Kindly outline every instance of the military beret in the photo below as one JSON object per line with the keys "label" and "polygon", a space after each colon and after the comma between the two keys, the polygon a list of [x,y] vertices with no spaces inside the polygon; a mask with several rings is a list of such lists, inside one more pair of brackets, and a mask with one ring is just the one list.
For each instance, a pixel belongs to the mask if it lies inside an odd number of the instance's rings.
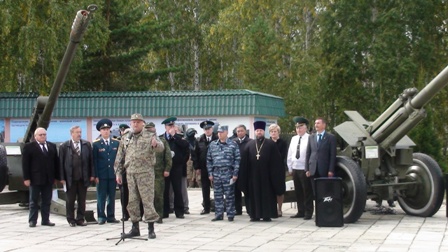
{"label": "military beret", "polygon": [[162,124],[169,125],[173,125],[174,123],[177,119],[176,117],[170,117],[168,118],[163,121],[162,120]]}
{"label": "military beret", "polygon": [[111,128],[112,124],[112,121],[109,119],[102,119],[97,122],[96,129],[99,131],[104,128]]}
{"label": "military beret", "polygon": [[205,120],[207,121],[204,121],[200,123],[200,127],[204,129],[208,129],[213,127],[214,123],[211,121]]}
{"label": "military beret", "polygon": [[254,125],[254,130],[260,129],[265,130],[266,128],[266,122],[262,121],[256,121],[252,124]]}
{"label": "military beret", "polygon": [[123,131],[124,130],[128,128],[131,128],[126,124],[120,124],[119,127],[119,129]]}
{"label": "military beret", "polygon": [[305,124],[308,125],[309,123],[309,122],[306,118],[298,116],[295,116],[293,119],[293,120],[296,124],[297,125]]}
{"label": "military beret", "polygon": [[219,126],[217,130],[219,132],[228,131],[228,126],[224,125],[219,125]]}
{"label": "military beret", "polygon": [[138,113],[134,113],[136,114],[131,115],[131,120],[140,120],[144,122],[145,122],[145,121],[142,115]]}
{"label": "military beret", "polygon": [[155,127],[155,124],[152,122],[150,122],[146,124],[145,127],[146,128],[151,128]]}

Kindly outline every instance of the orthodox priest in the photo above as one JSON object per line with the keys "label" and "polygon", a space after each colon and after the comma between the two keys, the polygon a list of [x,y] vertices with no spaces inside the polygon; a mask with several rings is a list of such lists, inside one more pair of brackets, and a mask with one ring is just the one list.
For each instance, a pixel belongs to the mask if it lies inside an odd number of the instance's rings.
{"label": "orthodox priest", "polygon": [[266,123],[262,121],[255,121],[254,126],[255,134],[256,138],[248,143],[244,152],[242,152],[240,170],[239,185],[247,199],[248,206],[246,206],[251,221],[271,221],[271,218],[278,218],[276,196],[284,194],[285,190],[284,176],[285,176],[282,158],[276,145],[272,140],[265,138],[265,133]]}

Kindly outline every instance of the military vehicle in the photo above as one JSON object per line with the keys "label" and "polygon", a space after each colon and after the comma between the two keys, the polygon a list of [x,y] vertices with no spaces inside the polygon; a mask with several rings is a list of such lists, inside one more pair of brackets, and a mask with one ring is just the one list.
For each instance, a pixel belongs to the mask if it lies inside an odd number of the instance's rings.
{"label": "military vehicle", "polygon": [[351,120],[338,125],[334,129],[341,143],[338,150],[337,159],[336,176],[342,178],[343,196],[343,214],[345,223],[354,223],[362,216],[367,198],[379,202],[383,200],[395,199],[406,214],[424,217],[429,217],[435,214],[441,206],[444,194],[444,181],[441,169],[435,160],[425,153],[414,153],[412,148],[416,145],[406,134],[425,118],[426,113],[423,107],[443,88],[448,84],[448,66],[419,92],[416,88],[410,88],[403,91],[394,103],[373,122],[367,121],[357,111],[344,111]]}
{"label": "military vehicle", "polygon": [[[87,9],[78,11],[71,28],[70,40],[63,58],[60,64],[59,69],[51,90],[49,96],[39,96],[34,107],[31,118],[23,139],[18,143],[5,143],[0,146],[0,191],[1,193],[7,184],[10,191],[0,194],[0,204],[24,203],[28,203],[28,188],[23,183],[23,179],[21,154],[25,143],[32,141],[34,132],[36,128],[41,127],[47,129],[50,123],[52,113],[63,85],[71,63],[72,62],[79,44],[95,11],[99,8],[95,5],[89,5]],[[52,206],[52,210],[61,211],[56,208]]]}

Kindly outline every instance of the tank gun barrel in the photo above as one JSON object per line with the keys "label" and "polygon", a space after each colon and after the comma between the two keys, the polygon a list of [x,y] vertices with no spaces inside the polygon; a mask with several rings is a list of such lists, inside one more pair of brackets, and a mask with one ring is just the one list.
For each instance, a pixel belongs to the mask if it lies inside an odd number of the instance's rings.
{"label": "tank gun barrel", "polygon": [[410,88],[405,90],[394,103],[371,124],[367,129],[367,130],[375,141],[382,147],[386,149],[394,145],[419,123],[426,116],[426,112],[423,108],[436,94],[448,84],[448,67],[447,67],[441,72],[419,92],[416,88]]}
{"label": "tank gun barrel", "polygon": [[83,37],[89,23],[92,18],[93,14],[98,8],[97,6],[92,4],[88,6],[87,10],[82,10],[78,11],[71,27],[70,39],[63,58],[60,64],[58,72],[49,95],[45,104],[41,104],[36,103],[31,121],[25,134],[24,142],[29,142],[35,129],[38,127],[48,128],[51,119],[51,115],[53,111],[65,80],[71,64],[76,53],[76,49]]}

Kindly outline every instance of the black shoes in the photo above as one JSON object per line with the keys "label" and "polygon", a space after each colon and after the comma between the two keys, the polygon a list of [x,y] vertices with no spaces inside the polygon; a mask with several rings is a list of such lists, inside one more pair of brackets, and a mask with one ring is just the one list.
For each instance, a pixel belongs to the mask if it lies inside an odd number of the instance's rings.
{"label": "black shoes", "polygon": [[75,222],[71,222],[69,223],[70,227],[76,227],[76,223]]}
{"label": "black shoes", "polygon": [[229,222],[233,222],[234,221],[234,217],[228,217],[228,220]]}
{"label": "black shoes", "polygon": [[251,223],[252,222],[257,222],[261,220],[258,218],[250,218]]}
{"label": "black shoes", "polygon": [[155,239],[156,237],[156,235],[154,231],[154,224],[155,223],[152,222],[148,223],[148,238],[151,239]]}
{"label": "black shoes", "polygon": [[80,221],[75,224],[78,226],[87,226],[87,222],[86,224],[84,221]]}
{"label": "black shoes", "polygon": [[236,211],[236,214],[234,215],[242,215],[242,211]]}
{"label": "black shoes", "polygon": [[203,209],[200,214],[201,215],[209,214],[210,212],[210,210],[207,210]]}
{"label": "black shoes", "polygon": [[29,227],[34,228],[32,227],[36,227],[36,223],[31,221],[29,223]]}
{"label": "black shoes", "polygon": [[117,223],[121,222],[115,219],[111,219],[113,220],[109,220],[106,222],[111,223]]}
{"label": "black shoes", "polygon": [[211,220],[213,222],[218,221],[222,221],[223,219],[222,215],[221,217],[216,217]]}
{"label": "black shoes", "polygon": [[184,209],[184,214],[190,214],[190,212],[187,208],[185,211]]}
{"label": "black shoes", "polygon": [[132,226],[132,227],[131,231],[127,232],[129,233],[123,234],[123,238],[129,238],[137,236],[140,236],[139,223],[140,222],[134,222]]}
{"label": "black shoes", "polygon": [[160,217],[156,222],[160,224],[164,223],[163,222],[163,218]]}
{"label": "black shoes", "polygon": [[179,215],[177,215],[176,218],[183,219],[185,218],[183,214]]}
{"label": "black shoes", "polygon": [[309,220],[313,217],[309,216],[304,216],[303,220],[304,219],[305,220]]}
{"label": "black shoes", "polygon": [[263,221],[268,222],[272,221],[271,220],[271,218],[263,218]]}
{"label": "black shoes", "polygon": [[42,222],[41,225],[44,226],[51,226],[49,227],[55,226],[55,223],[53,223],[49,221],[47,222]]}
{"label": "black shoes", "polygon": [[100,225],[102,225],[106,223],[106,221],[102,220],[97,223]]}
{"label": "black shoes", "polygon": [[290,216],[290,218],[301,218],[305,217],[305,214],[301,214],[297,213],[296,215]]}

